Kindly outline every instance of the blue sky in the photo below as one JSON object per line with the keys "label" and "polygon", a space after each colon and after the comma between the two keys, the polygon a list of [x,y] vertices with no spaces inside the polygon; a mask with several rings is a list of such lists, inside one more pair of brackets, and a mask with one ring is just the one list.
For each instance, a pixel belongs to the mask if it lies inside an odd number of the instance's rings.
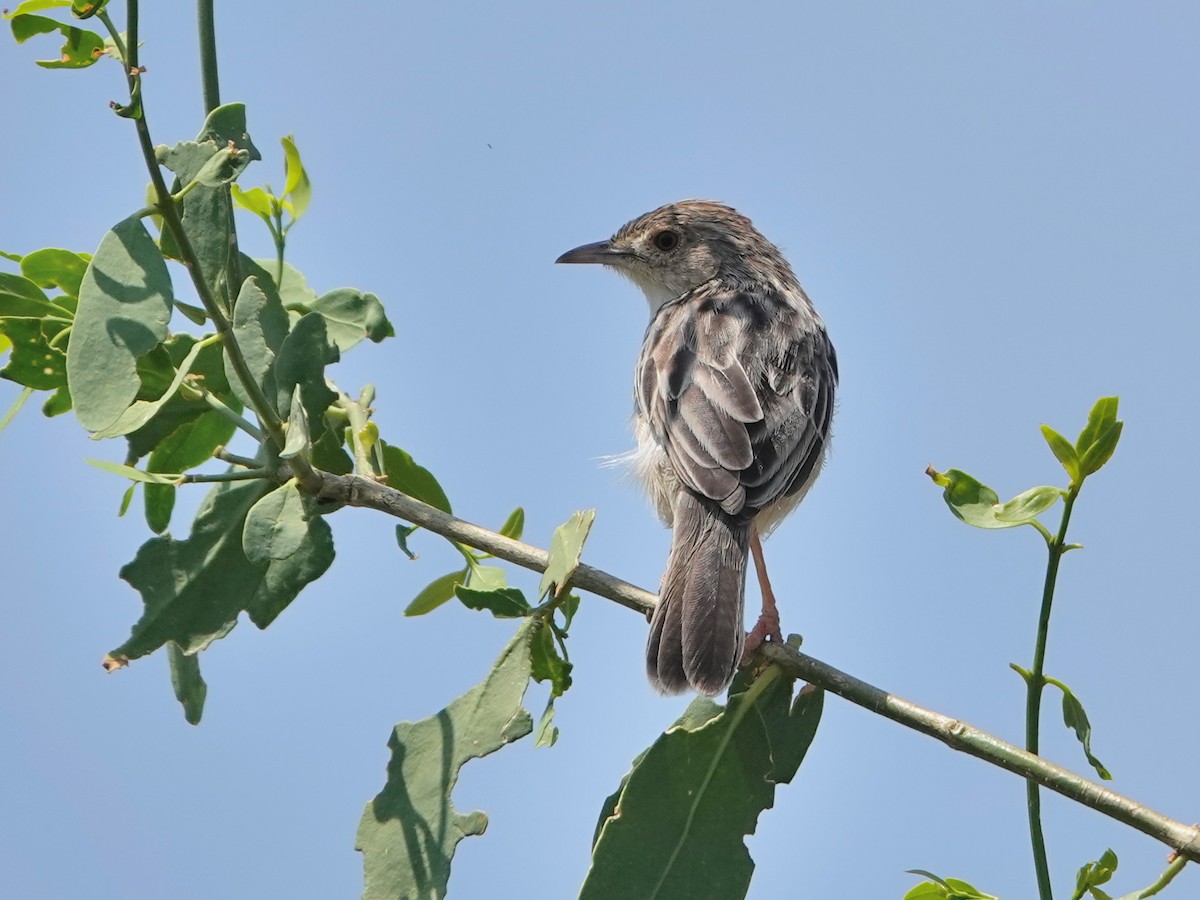
{"label": "blue sky", "polygon": [[[703,196],[736,205],[787,253],[837,345],[843,378],[832,459],[807,501],[766,545],[787,631],[803,633],[808,652],[900,695],[1019,742],[1024,687],[1007,663],[1029,664],[1045,553],[1032,529],[985,534],[954,521],[923,469],[962,467],[1006,495],[1063,477],[1037,431],[1044,421],[1073,436],[1096,397],[1118,393],[1126,431],[1113,462],[1085,487],[1071,530],[1086,549],[1064,560],[1046,667],[1085,702],[1113,788],[1185,822],[1200,819],[1194,752],[1200,733],[1189,692],[1198,630],[1195,477],[1200,200],[1196,163],[1199,8],[1189,3],[643,3],[437,6],[218,4],[223,99],[247,102],[251,132],[266,157],[241,182],[282,184],[279,136],[294,133],[315,186],[311,210],[294,232],[289,256],[319,291],[352,284],[385,301],[398,337],[354,352],[331,373],[347,391],[374,382],[381,431],[437,474],[461,516],[495,528],[520,503],[538,545],[577,507],[598,509],[586,561],[653,588],[669,539],[636,489],[597,460],[628,447],[632,368],[646,321],[644,300],[604,271],[551,265],[556,255],[666,201]],[[453,552],[423,535],[416,563],[396,552],[390,520],[365,510],[336,514],[336,564],[265,633],[244,622],[202,658],[209,703],[200,728],[185,725],[159,655],[107,677],[98,664],[137,618],[141,600],[115,573],[149,534],[137,515],[114,518],[125,485],[81,462],[123,450],[90,442],[69,416],[46,422],[31,404],[1,436],[7,651],[0,658],[1,893],[38,899],[119,893],[176,898],[355,897],[361,861],[352,848],[361,807],[382,786],[391,724],[428,715],[481,679],[512,627],[450,605],[420,620],[400,616],[419,588],[454,565]],[[902,897],[914,866],[964,878],[1008,900],[1034,895],[1021,781],[832,697],[809,758],[749,842],[758,867],[749,896]],[[587,596],[571,635],[576,687],[558,704],[559,744],[549,752],[521,743],[464,770],[454,802],[490,814],[488,834],[459,845],[450,896],[573,896],[584,876],[596,813],[633,758],[685,704],[654,696],[642,677],[643,621],[612,603]],[[142,204],[145,179],[131,126],[106,109],[124,88],[115,64],[71,74],[33,67],[58,47],[0,42],[0,81],[10,86],[0,196],[0,249],[95,248],[106,229]],[[191,4],[146,4],[141,18],[147,111],[157,143],[193,138],[202,120]],[[1052,794],[1043,803],[1056,891],[1068,897],[1076,869],[1111,845],[1122,859],[1114,894],[1148,885],[1165,865],[1165,847]],[[1043,752],[1078,772],[1087,764],[1048,695]],[[268,236],[246,216],[242,245],[265,256]],[[1172,895],[1195,893],[1198,876],[1185,871]],[[2,408],[18,393],[0,382]]]}

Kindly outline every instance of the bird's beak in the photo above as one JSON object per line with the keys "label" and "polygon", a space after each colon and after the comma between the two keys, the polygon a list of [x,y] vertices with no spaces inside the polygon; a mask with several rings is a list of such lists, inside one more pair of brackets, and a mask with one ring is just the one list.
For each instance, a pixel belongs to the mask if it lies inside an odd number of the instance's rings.
{"label": "bird's beak", "polygon": [[611,265],[617,263],[629,254],[614,248],[610,240],[606,240],[583,245],[568,251],[557,258],[556,264],[604,264]]}

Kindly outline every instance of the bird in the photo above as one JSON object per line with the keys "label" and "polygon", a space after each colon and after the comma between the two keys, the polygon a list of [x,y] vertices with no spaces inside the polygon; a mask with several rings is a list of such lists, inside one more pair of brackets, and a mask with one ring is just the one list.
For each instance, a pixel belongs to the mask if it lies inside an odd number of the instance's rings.
{"label": "bird", "polygon": [[[608,239],[576,247],[557,257],[560,264],[600,264],[628,278],[644,293],[651,311],[634,377],[636,449],[629,456],[663,523],[672,529],[671,548],[651,622],[646,651],[647,677],[658,693],[677,694],[692,690],[712,697],[726,690],[742,661],[765,640],[781,641],[779,615],[760,542],[801,502],[821,470],[828,452],[838,379],[837,357],[823,322],[780,250],[733,207],[710,200],[685,200],[660,207],[631,220]],[[748,554],[753,554],[763,600],[762,613],[748,635],[744,630],[744,595]]]}

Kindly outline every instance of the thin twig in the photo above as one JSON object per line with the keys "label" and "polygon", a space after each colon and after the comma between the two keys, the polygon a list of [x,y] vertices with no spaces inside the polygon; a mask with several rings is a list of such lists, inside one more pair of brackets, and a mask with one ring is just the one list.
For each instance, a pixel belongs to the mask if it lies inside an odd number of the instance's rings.
{"label": "thin twig", "polygon": [[[900,724],[940,740],[951,747],[1012,772],[1126,824],[1166,844],[1184,858],[1200,862],[1200,828],[1168,818],[1132,800],[961,721],[924,708],[882,690],[785,645],[771,642],[763,645],[761,652],[769,662],[778,664],[787,674],[807,681]],[[547,552],[449,515],[385,485],[353,475],[340,476],[316,470],[321,483],[317,496],[321,501],[375,509],[473,547],[520,566],[540,572],[546,568]],[[657,599],[654,594],[590,566],[580,565],[571,579],[572,585],[644,614],[651,612]]]}

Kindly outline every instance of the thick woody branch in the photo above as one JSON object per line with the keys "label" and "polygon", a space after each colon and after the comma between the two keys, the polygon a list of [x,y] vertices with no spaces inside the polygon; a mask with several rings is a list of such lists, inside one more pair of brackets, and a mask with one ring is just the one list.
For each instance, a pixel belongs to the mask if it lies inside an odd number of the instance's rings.
{"label": "thick woody branch", "polygon": [[[788,674],[825,689],[853,703],[907,727],[940,740],[953,748],[1019,775],[1119,821],[1171,847],[1180,857],[1200,863],[1200,827],[1173,820],[1091,781],[965,723],[904,700],[785,645],[767,643],[761,651],[765,658]],[[384,485],[362,477],[316,472],[320,479],[319,500],[379,510],[522,567],[541,572],[546,568],[547,552],[454,517]],[[581,564],[570,580],[573,586],[606,598],[644,614],[654,609],[655,595],[600,570]]]}

